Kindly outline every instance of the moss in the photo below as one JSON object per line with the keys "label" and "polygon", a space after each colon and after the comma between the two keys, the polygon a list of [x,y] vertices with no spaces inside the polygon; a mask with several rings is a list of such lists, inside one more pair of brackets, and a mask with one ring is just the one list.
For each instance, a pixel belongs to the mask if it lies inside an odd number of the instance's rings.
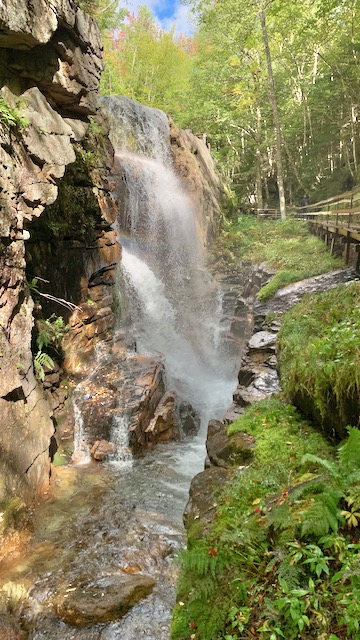
{"label": "moss", "polygon": [[286,313],[283,318],[278,338],[278,345],[280,349],[280,365],[282,386],[291,401],[297,402],[325,427],[329,432],[334,428],[339,435],[344,435],[346,424],[358,424],[359,417],[360,377],[360,282],[354,282],[347,285],[341,285],[330,291],[321,294],[305,296],[301,302]]}

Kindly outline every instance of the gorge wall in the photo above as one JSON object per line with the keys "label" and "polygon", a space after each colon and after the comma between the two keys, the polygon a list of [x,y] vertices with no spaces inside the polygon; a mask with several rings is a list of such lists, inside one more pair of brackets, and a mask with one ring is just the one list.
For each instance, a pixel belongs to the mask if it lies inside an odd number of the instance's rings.
{"label": "gorge wall", "polygon": [[[4,0],[0,8],[0,157],[0,201],[1,205],[0,230],[0,500],[19,494],[29,498],[48,485],[51,473],[51,460],[59,431],[59,417],[68,397],[67,385],[60,384],[63,377],[70,378],[73,385],[80,381],[93,366],[94,347],[101,340],[113,334],[117,300],[115,289],[116,273],[121,256],[121,249],[113,225],[121,208],[122,194],[114,195],[114,151],[108,137],[109,125],[107,116],[99,110],[98,91],[103,55],[98,26],[71,0],[55,0],[51,4],[42,0],[34,2]],[[211,241],[218,227],[222,188],[207,146],[188,132],[181,132],[170,122],[169,136],[178,173],[188,185],[195,201],[204,243]],[[63,348],[54,367],[47,367],[43,384],[35,377],[33,361],[36,350],[37,321],[52,315],[63,316],[70,326]]]}
{"label": "gorge wall", "polygon": [[[1,218],[0,287],[1,354],[0,363],[0,411],[1,419],[0,498],[15,494],[27,495],[48,485],[51,468],[49,448],[56,426],[53,408],[64,400],[67,391],[58,392],[57,400],[44,391],[34,376],[32,335],[34,323],[34,303],[27,281],[38,275],[50,280],[45,292],[77,303],[90,283],[99,287],[110,281],[109,270],[118,258],[115,235],[110,226],[116,215],[108,178],[113,151],[104,144],[101,162],[89,167],[86,145],[82,146],[89,125],[88,116],[95,116],[97,109],[97,93],[102,65],[102,48],[99,31],[95,23],[70,0],[29,3],[23,0],[14,4],[9,0],[2,3],[0,9],[0,66],[1,70],[0,151],[1,172],[0,183]],[[90,322],[89,312],[83,309],[81,316],[82,326]],[[55,310],[58,315],[63,307],[44,309],[45,316]],[[36,296],[35,312],[39,313],[42,299]],[[19,119],[14,123],[8,118],[9,113]],[[81,229],[81,219],[91,218]],[[71,185],[72,195],[66,189],[65,184]],[[77,165],[83,170],[71,173]],[[106,325],[112,325],[110,313]],[[93,328],[86,336],[97,331]]]}

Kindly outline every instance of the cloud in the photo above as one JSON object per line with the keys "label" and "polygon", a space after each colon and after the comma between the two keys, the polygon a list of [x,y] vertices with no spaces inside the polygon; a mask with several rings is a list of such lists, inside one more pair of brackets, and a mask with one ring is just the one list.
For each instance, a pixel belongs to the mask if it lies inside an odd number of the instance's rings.
{"label": "cloud", "polygon": [[[176,0],[175,3],[162,0],[122,0],[120,6],[136,13],[141,5],[146,5],[160,24],[162,28],[166,31],[170,30],[175,23],[175,32],[178,36],[180,34],[189,35],[194,34],[195,26],[193,18],[189,8],[184,5],[180,4],[180,0]],[[172,12],[172,14],[166,17],[161,19],[158,14],[168,13]],[[169,10],[168,12],[164,11],[164,4],[168,6]]]}
{"label": "cloud", "polygon": [[169,17],[162,20],[162,25],[163,29],[167,31],[175,24],[175,31],[176,35],[182,34],[187,35],[193,35],[195,28],[195,22],[193,17],[188,7],[181,4],[177,3],[173,15]]}

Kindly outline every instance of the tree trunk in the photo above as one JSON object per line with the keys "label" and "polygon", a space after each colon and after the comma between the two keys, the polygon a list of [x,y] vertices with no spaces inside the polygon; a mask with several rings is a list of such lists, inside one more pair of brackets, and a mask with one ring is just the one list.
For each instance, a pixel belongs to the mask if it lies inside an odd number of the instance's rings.
{"label": "tree trunk", "polygon": [[261,138],[261,128],[262,124],[261,115],[261,111],[258,105],[256,109],[257,113],[257,120],[256,143],[256,156],[255,160],[256,168],[256,195],[257,201],[258,211],[262,212],[264,207],[263,207],[262,184],[262,158],[261,151],[259,145]]}
{"label": "tree trunk", "polygon": [[272,109],[274,122],[276,142],[277,181],[279,196],[279,200],[281,219],[286,219],[286,210],[284,186],[282,160],[282,151],[281,147],[282,143],[282,134],[278,109],[277,104],[274,81],[271,58],[266,23],[266,18],[264,9],[261,9],[259,13],[267,64],[269,84],[269,98]]}

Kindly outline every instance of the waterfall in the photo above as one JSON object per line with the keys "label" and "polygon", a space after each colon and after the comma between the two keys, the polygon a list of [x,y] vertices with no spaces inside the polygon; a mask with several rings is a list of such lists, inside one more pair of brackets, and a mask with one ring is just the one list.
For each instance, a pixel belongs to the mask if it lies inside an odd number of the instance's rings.
{"label": "waterfall", "polygon": [[225,356],[224,335],[220,327],[222,311],[222,299],[218,284],[212,278],[206,269],[195,203],[174,170],[170,159],[169,130],[165,114],[155,109],[146,108],[128,99],[116,98],[107,102],[118,125],[112,139],[116,147],[116,157],[121,177],[119,188],[124,206],[119,216],[120,238],[123,249],[122,263],[130,306],[132,322],[135,328],[138,351],[149,354],[160,353],[164,356],[168,387],[174,389],[182,399],[191,402],[204,418],[220,417],[230,402],[234,376],[232,365]]}
{"label": "waterfall", "polygon": [[86,464],[90,462],[90,451],[85,439],[83,417],[75,393],[72,401],[74,416],[74,453],[72,459],[74,464]]}

